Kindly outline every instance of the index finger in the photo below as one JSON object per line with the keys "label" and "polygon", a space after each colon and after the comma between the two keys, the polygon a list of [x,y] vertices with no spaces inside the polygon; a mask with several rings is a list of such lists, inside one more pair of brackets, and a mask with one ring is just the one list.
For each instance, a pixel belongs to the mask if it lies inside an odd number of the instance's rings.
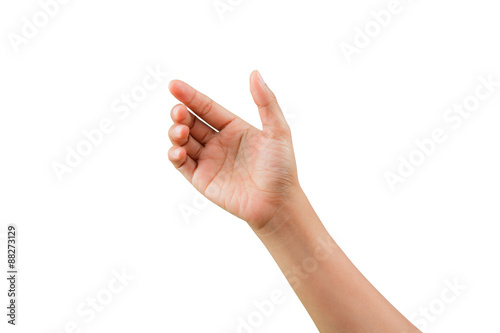
{"label": "index finger", "polygon": [[184,82],[179,80],[172,80],[169,85],[169,89],[173,96],[190,109],[197,115],[217,130],[219,131],[236,119],[238,117],[206,96]]}

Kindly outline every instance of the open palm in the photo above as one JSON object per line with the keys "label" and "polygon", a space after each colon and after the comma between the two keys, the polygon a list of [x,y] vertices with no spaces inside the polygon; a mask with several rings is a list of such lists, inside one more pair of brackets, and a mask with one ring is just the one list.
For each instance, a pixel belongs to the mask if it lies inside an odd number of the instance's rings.
{"label": "open palm", "polygon": [[[276,211],[287,199],[288,195],[298,187],[297,173],[290,132],[289,128],[274,95],[257,72],[253,72],[250,79],[251,93],[258,108],[263,125],[262,131],[252,126],[182,81],[172,81],[169,87],[171,92],[182,104],[176,105],[172,110],[172,117],[174,124],[168,133],[173,145],[169,152],[169,158],[176,168],[191,182],[193,186],[210,200],[231,213],[247,221],[252,228],[259,228],[272,218]],[[188,108],[196,114],[198,118],[188,111]]]}

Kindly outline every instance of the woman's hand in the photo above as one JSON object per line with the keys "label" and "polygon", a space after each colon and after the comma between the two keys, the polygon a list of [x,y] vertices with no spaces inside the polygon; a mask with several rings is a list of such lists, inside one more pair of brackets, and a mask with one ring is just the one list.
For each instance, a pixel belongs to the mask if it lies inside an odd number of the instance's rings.
{"label": "woman's hand", "polygon": [[[289,128],[273,94],[255,71],[250,78],[251,93],[258,107],[263,126],[263,132],[255,128],[181,81],[171,81],[170,91],[182,103],[172,110],[173,125],[169,133],[173,146],[169,152],[170,159],[176,168],[203,194],[212,201],[233,214],[247,221],[273,257],[320,331],[324,333],[353,332],[420,332],[381,295],[356,268],[333,240],[301,190],[298,181],[295,161]],[[213,130],[188,111],[186,106],[217,130]]]}
{"label": "woman's hand", "polygon": [[[290,131],[288,125],[275,97],[258,72],[254,71],[250,78],[250,88],[254,101],[258,108],[263,127],[262,131],[254,127],[183,82],[175,80],[171,82],[169,88],[174,97],[182,103],[174,107],[171,114],[174,124],[168,133],[173,146],[169,152],[169,158],[174,165],[200,193],[222,208],[248,222],[252,229],[258,230],[268,223],[294,191],[300,191]],[[212,129],[189,112],[188,108],[216,130]]]}

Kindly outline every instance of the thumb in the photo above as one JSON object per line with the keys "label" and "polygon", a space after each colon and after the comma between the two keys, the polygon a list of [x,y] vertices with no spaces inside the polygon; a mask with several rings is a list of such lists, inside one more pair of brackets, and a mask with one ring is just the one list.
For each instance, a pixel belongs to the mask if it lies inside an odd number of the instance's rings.
{"label": "thumb", "polygon": [[250,88],[253,99],[259,110],[260,117],[263,125],[263,132],[272,135],[289,133],[289,128],[282,111],[273,92],[269,88],[258,71],[253,71],[250,77]]}

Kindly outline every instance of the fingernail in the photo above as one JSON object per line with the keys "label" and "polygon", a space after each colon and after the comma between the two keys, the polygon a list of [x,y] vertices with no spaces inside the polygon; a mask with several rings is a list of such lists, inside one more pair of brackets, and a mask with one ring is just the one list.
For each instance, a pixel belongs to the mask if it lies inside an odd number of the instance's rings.
{"label": "fingernail", "polygon": [[176,149],[174,152],[174,156],[175,158],[179,158],[180,154],[180,150],[181,152],[180,148]]}
{"label": "fingernail", "polygon": [[263,85],[265,85],[265,83],[262,76],[261,75],[259,71],[257,71],[257,74],[259,82]]}
{"label": "fingernail", "polygon": [[176,136],[181,136],[181,134],[182,126],[177,126],[174,131],[175,131]]}

